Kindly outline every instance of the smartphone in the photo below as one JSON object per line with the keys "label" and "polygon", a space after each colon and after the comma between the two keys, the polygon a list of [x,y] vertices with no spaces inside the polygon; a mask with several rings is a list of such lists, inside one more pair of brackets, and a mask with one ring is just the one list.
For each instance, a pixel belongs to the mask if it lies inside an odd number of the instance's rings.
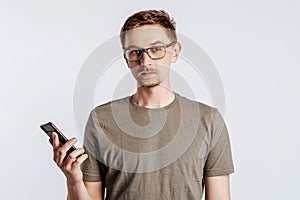
{"label": "smartphone", "polygon": [[[41,125],[40,124],[40,128],[53,140],[52,136],[52,132],[56,132],[57,133],[59,138],[60,146],[64,145],[68,140],[63,134],[52,122],[47,122],[49,123],[45,123]],[[73,146],[67,151],[67,155],[68,155],[77,148],[74,146]]]}

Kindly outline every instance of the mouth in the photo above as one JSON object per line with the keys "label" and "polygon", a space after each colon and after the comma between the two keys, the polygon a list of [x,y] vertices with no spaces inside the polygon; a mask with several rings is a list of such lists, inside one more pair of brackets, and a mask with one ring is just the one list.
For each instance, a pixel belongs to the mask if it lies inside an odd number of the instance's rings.
{"label": "mouth", "polygon": [[142,76],[155,74],[157,73],[154,71],[142,71],[138,74]]}
{"label": "mouth", "polygon": [[156,73],[153,71],[143,71],[139,73],[141,74],[140,75],[154,74]]}

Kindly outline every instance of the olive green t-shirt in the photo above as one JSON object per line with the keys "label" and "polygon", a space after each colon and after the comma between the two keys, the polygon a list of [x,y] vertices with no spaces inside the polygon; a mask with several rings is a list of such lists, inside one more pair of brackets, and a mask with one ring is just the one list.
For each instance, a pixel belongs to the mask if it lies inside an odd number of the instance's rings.
{"label": "olive green t-shirt", "polygon": [[229,174],[234,172],[229,136],[223,119],[219,112],[214,108],[199,102],[193,101],[175,93],[175,99],[168,105],[162,108],[151,109],[138,106],[132,99],[132,96],[113,101],[97,107],[92,110],[86,125],[84,139],[84,147],[89,156],[87,160],[82,164],[83,180],[93,182],[102,181],[106,188],[106,199],[121,200],[155,200],[159,199],[188,200],[201,199],[204,185],[204,178],[210,176],[217,176]]}

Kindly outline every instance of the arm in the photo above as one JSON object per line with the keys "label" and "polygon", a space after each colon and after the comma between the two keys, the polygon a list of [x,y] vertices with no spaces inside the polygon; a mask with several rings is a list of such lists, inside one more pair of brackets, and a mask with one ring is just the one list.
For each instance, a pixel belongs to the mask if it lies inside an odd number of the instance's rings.
{"label": "arm", "polygon": [[87,154],[84,154],[84,148],[78,148],[71,153],[67,157],[66,153],[70,148],[70,147],[76,143],[76,141],[74,138],[70,140],[60,147],[59,144],[59,140],[57,134],[53,132],[53,141],[51,141],[53,148],[54,153],[53,158],[57,165],[62,171],[65,175],[67,179],[67,185],[68,191],[67,200],[103,200],[103,191],[102,182],[83,182],[83,175],[80,166],[83,162],[83,161],[87,159]]}
{"label": "arm", "polygon": [[230,186],[229,175],[222,175],[224,176],[205,177],[205,200],[230,200]]}
{"label": "arm", "polygon": [[89,188],[86,188],[83,181],[76,185],[69,183],[67,183],[68,192],[67,196],[67,200],[78,200],[82,199],[91,200],[93,199],[91,195],[89,194],[88,189]]}
{"label": "arm", "polygon": [[79,199],[88,200],[103,200],[104,198],[103,190],[102,186],[102,182],[81,182],[80,184],[76,185],[67,184],[68,189],[68,193],[67,200],[81,200]]}
{"label": "arm", "polygon": [[204,169],[205,193],[205,200],[230,200],[230,185],[229,174],[233,173],[234,171],[231,149],[229,136],[226,125],[220,113],[215,109],[212,115],[211,126],[210,138],[209,144],[211,145],[207,157]]}
{"label": "arm", "polygon": [[84,182],[86,188],[88,192],[92,198],[94,200],[103,200],[104,198],[104,186],[102,182]]}

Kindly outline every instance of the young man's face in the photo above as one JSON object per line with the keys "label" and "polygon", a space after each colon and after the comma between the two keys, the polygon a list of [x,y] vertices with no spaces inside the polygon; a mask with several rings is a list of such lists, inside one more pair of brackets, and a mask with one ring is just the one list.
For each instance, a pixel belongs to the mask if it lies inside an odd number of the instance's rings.
{"label": "young man's face", "polygon": [[[138,86],[142,86],[151,87],[158,85],[163,85],[167,86],[169,79],[169,74],[170,66],[172,62],[176,62],[180,49],[180,44],[174,42],[171,38],[167,33],[165,29],[158,25],[145,25],[128,31],[127,30],[124,47],[128,50],[125,51],[124,57],[127,63],[127,64],[138,83]],[[141,50],[141,48],[144,49],[150,48],[147,53]],[[164,48],[165,45],[169,45],[168,47]],[[153,58],[155,59],[150,59],[149,55]]]}

